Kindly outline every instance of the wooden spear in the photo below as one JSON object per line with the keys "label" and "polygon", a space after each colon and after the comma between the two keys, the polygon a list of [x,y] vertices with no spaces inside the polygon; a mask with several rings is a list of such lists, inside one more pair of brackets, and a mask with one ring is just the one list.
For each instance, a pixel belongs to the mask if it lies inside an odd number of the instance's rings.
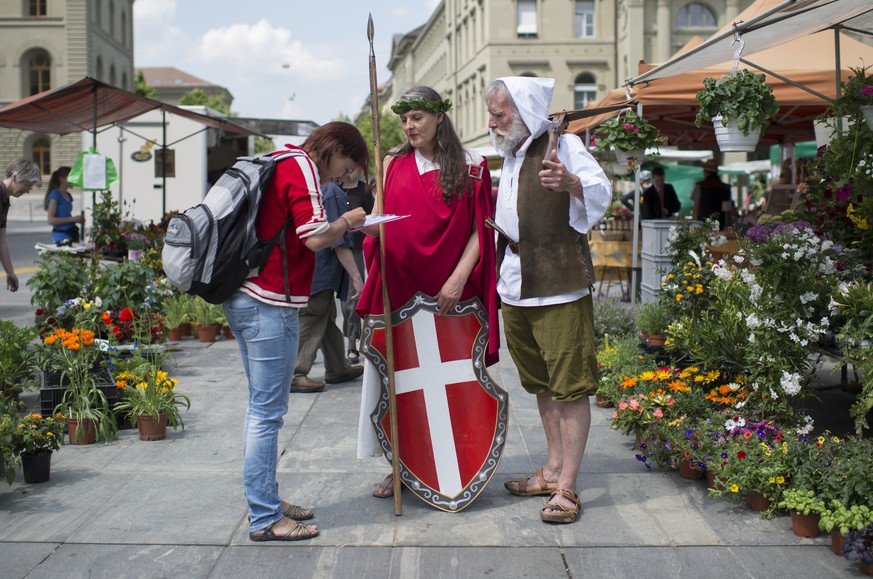
{"label": "wooden spear", "polygon": [[[394,363],[391,309],[386,276],[384,224],[379,223],[380,268],[384,323],[386,342],[386,354],[389,400],[392,475],[393,473],[393,491],[395,515],[402,515],[397,408],[394,375]],[[373,41],[375,31],[371,13],[368,19],[367,33],[369,44],[369,72],[370,76],[372,128],[374,137],[374,167],[376,186],[376,214],[383,214],[384,207],[383,173],[379,121],[378,89],[375,57]]]}

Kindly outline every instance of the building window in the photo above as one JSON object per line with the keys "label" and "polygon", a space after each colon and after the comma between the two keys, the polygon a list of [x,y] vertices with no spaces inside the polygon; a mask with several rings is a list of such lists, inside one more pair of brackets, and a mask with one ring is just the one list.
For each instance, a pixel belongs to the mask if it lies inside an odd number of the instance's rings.
{"label": "building window", "polygon": [[28,63],[28,96],[37,94],[51,88],[51,63],[47,54],[43,52],[37,52],[30,57]]}
{"label": "building window", "polygon": [[32,141],[31,148],[31,160],[39,166],[42,175],[49,175],[51,172],[51,142],[45,137],[37,137]]}
{"label": "building window", "polygon": [[105,82],[104,67],[102,57],[98,56],[96,62],[96,79]]}
{"label": "building window", "polygon": [[595,37],[594,18],[594,1],[577,1],[575,3],[575,38]]}
{"label": "building window", "polygon": [[110,0],[109,4],[108,23],[108,31],[110,36],[114,38],[115,36],[115,4],[113,0]]}
{"label": "building window", "polygon": [[47,0],[29,0],[29,10],[28,15],[34,17],[43,17],[47,16]]}
{"label": "building window", "polygon": [[714,13],[711,9],[704,5],[699,3],[690,3],[679,10],[676,21],[676,29],[699,28],[714,28],[716,25],[716,18]]}
{"label": "building window", "polygon": [[517,33],[520,36],[535,36],[537,33],[537,23],[536,0],[518,0],[518,10]]}
{"label": "building window", "polygon": [[596,100],[597,88],[595,77],[591,73],[585,72],[576,76],[574,83],[574,109],[580,109],[585,108],[589,103]]}
{"label": "building window", "polygon": [[122,10],[121,15],[121,43],[123,47],[128,48],[127,37],[127,17],[126,13]]}
{"label": "building window", "polygon": [[102,28],[102,0],[95,0],[95,5],[93,17],[96,24],[98,28]]}

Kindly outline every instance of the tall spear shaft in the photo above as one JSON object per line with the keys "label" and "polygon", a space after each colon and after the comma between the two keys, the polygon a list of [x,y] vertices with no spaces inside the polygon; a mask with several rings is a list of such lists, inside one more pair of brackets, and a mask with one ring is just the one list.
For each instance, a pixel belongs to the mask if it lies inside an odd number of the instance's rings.
{"label": "tall spear shaft", "polygon": [[[393,480],[393,491],[395,515],[402,515],[402,509],[399,452],[399,441],[394,370],[393,337],[391,316],[392,310],[388,290],[385,261],[385,247],[384,224],[379,223],[379,239],[381,284],[386,345],[387,376],[388,380],[390,431],[392,452],[391,457]],[[379,215],[384,212],[384,199],[383,172],[379,123],[378,87],[377,82],[376,63],[373,43],[374,29],[372,14],[369,14],[367,32],[369,44],[369,70],[371,94],[371,112],[374,141],[374,167],[376,186],[376,211]]]}

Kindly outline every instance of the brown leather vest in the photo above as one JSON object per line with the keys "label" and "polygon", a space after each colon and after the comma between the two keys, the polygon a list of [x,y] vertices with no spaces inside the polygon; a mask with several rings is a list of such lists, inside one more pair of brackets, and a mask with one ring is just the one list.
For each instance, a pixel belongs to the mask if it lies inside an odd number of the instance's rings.
{"label": "brown leather vest", "polygon": [[[570,293],[586,288],[592,289],[594,280],[593,267],[586,235],[578,232],[568,224],[570,193],[551,191],[542,186],[538,174],[542,169],[542,163],[548,143],[548,132],[533,141],[526,152],[519,176],[516,208],[519,220],[519,253],[522,277],[521,298],[545,297]],[[498,236],[497,246],[498,276],[508,242],[502,236]]]}

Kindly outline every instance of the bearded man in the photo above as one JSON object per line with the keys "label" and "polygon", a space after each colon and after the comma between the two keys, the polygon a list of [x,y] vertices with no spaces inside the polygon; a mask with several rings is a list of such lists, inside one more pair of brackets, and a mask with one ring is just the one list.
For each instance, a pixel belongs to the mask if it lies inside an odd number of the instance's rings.
{"label": "bearded man", "polygon": [[539,513],[543,522],[568,523],[575,521],[580,511],[577,480],[589,432],[591,416],[589,397],[597,389],[597,380],[592,295],[594,277],[586,233],[603,217],[612,199],[611,186],[607,177],[576,135],[561,134],[555,147],[550,149],[548,112],[555,81],[547,78],[505,77],[491,83],[485,93],[492,144],[504,159],[497,199],[496,215],[498,276],[497,289],[503,304],[504,331],[510,355],[517,366],[522,387],[536,397],[547,442],[547,463],[533,475],[504,483],[510,493],[522,496],[542,495],[551,497]]}

